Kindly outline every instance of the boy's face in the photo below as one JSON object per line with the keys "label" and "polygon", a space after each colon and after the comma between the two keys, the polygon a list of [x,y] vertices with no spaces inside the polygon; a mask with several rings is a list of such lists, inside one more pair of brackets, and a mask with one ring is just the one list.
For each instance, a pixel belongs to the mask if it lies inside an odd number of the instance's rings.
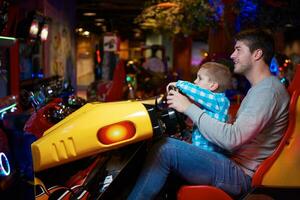
{"label": "boy's face", "polygon": [[201,68],[200,68],[197,74],[197,78],[195,79],[194,84],[200,86],[202,88],[207,89],[212,91],[213,90],[212,86],[212,82],[209,77],[207,71],[207,69]]}

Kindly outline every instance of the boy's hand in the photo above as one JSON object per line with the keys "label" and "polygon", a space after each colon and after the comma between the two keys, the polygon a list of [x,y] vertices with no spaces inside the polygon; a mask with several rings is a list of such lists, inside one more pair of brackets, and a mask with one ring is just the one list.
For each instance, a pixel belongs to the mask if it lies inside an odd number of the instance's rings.
{"label": "boy's hand", "polygon": [[174,109],[182,113],[192,104],[188,98],[180,93],[174,90],[170,90],[167,97],[167,103],[169,106],[169,107]]}
{"label": "boy's hand", "polygon": [[176,86],[176,82],[172,82],[168,84],[166,88],[167,93],[169,93],[170,90],[174,90],[175,87],[177,90]]}

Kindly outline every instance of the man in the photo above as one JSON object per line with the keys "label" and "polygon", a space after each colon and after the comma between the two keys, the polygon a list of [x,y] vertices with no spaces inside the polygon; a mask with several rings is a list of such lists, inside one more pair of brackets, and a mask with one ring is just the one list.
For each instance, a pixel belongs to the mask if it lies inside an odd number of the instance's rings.
{"label": "man", "polygon": [[167,100],[170,107],[189,116],[207,140],[231,152],[230,156],[205,151],[181,141],[169,138],[165,138],[161,140],[154,145],[149,153],[144,167],[133,190],[127,199],[153,199],[158,193],[163,186],[169,174],[174,173],[186,181],[191,184],[210,185],[220,188],[232,196],[238,196],[248,191],[251,186],[251,178],[258,165],[269,156],[273,152],[287,127],[289,96],[283,85],[279,81],[276,77],[272,76],[269,70],[269,65],[274,53],[274,41],[272,37],[264,31],[255,29],[256,30],[249,30],[239,33],[236,37],[235,49],[231,56],[234,62],[234,72],[245,76],[251,84],[251,87],[243,101],[237,114],[236,119],[233,124],[225,123],[212,118],[197,106],[191,103],[188,98],[175,91],[170,91]]}
{"label": "man", "polygon": [[156,54],[157,52],[157,48],[153,47],[151,50],[151,57],[146,60],[143,64],[143,66],[146,70],[150,70],[152,72],[157,73],[161,73],[161,74],[165,72],[165,66],[163,62],[160,58],[158,58]]}

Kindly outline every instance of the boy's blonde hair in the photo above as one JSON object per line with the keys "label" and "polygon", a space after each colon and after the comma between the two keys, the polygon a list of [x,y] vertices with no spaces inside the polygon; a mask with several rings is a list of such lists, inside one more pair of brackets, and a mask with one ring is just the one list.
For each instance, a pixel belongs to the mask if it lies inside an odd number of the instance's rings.
{"label": "boy's blonde hair", "polygon": [[226,90],[231,88],[232,84],[231,77],[231,73],[229,69],[229,68],[222,64],[215,62],[207,62],[200,66],[200,68],[205,69],[205,72],[211,81],[218,83],[219,87],[214,91],[216,92],[223,92]]}

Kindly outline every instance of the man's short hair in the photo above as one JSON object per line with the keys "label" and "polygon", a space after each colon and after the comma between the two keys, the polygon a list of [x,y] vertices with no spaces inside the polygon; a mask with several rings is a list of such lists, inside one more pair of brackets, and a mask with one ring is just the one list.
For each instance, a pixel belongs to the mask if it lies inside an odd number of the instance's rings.
{"label": "man's short hair", "polygon": [[251,53],[258,49],[261,49],[263,53],[263,60],[264,60],[266,64],[270,65],[270,64],[275,52],[274,47],[275,49],[274,39],[270,33],[265,30],[259,29],[249,29],[240,32],[236,35],[235,40],[238,41],[244,41],[245,43],[249,48]]}
{"label": "man's short hair", "polygon": [[223,92],[228,89],[231,88],[232,83],[231,78],[231,73],[229,69],[229,68],[222,64],[215,62],[207,62],[200,66],[207,71],[204,73],[206,73],[211,81],[216,82],[217,82],[219,86],[217,90],[214,92]]}

